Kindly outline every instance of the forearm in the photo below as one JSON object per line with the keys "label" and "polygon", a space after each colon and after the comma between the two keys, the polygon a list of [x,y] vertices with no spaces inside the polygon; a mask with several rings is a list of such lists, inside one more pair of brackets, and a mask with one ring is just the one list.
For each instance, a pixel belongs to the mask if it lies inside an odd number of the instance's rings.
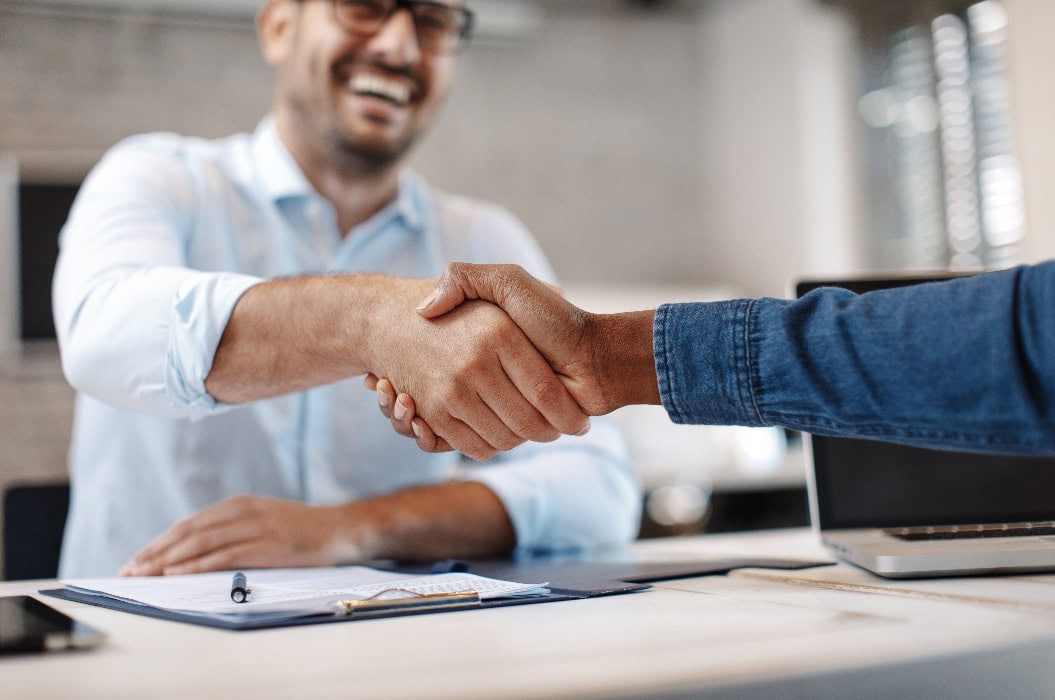
{"label": "forearm", "polygon": [[1055,348],[1055,319],[1047,309],[1055,295],[1055,266],[1047,265],[858,296],[836,289],[819,290],[795,302],[767,299],[663,307],[657,315],[656,353],[664,404],[676,422],[781,425],[810,432],[889,440],[925,446],[1015,452],[1055,451],[1055,373],[1050,359]]}
{"label": "forearm", "polygon": [[208,393],[218,401],[232,403],[247,402],[303,390],[364,373],[370,368],[369,342],[386,300],[386,277],[374,275],[333,275],[274,280],[253,287],[240,298],[224,331],[205,382]]}
{"label": "forearm", "polygon": [[338,526],[335,536],[337,562],[345,562],[362,559],[387,558],[412,561],[423,561],[455,557],[484,557],[506,554],[516,546],[516,536],[510,518],[498,497],[483,484],[471,482],[451,482],[435,485],[416,487],[339,506]]}

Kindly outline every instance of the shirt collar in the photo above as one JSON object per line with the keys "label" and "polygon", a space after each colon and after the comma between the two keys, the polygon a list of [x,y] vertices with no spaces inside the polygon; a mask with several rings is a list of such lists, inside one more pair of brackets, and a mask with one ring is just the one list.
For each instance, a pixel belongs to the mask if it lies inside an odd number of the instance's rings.
{"label": "shirt collar", "polygon": [[[279,137],[273,117],[269,116],[263,119],[254,133],[252,147],[257,166],[257,176],[266,194],[275,202],[286,199],[303,198],[309,200],[321,197],[307,179]],[[425,219],[426,195],[423,182],[413,173],[405,169],[400,175],[396,197],[369,220],[402,218],[407,227],[416,230],[423,229]]]}
{"label": "shirt collar", "polygon": [[279,138],[273,117],[268,116],[263,119],[254,133],[252,146],[258,178],[265,192],[273,201],[277,202],[285,198],[310,197],[316,193],[291,155]]}

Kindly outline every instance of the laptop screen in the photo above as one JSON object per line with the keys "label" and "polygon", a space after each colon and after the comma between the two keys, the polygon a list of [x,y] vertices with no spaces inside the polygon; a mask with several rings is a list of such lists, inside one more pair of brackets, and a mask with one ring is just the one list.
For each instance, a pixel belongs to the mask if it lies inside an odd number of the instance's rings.
{"label": "laptop screen", "polygon": [[[881,442],[809,435],[814,473],[815,513],[822,529],[1014,522],[1055,520],[1055,457],[1015,457],[933,450]],[[857,293],[936,280],[941,276],[907,278],[801,282],[796,285],[796,296],[801,296],[820,286],[842,287]]]}

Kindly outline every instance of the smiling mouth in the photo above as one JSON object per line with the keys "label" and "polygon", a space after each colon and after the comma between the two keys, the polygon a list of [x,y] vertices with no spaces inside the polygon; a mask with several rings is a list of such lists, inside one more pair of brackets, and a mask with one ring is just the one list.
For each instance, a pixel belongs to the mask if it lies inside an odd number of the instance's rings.
{"label": "smiling mouth", "polygon": [[358,74],[351,78],[348,84],[350,91],[357,95],[367,96],[385,100],[399,107],[403,107],[409,104],[411,96],[410,89],[401,82],[388,79],[372,74]]}

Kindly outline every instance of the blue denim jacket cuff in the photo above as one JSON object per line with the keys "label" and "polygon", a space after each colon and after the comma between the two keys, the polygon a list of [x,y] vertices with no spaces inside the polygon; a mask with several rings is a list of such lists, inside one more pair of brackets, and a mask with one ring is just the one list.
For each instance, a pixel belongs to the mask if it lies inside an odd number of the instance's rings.
{"label": "blue denim jacket cuff", "polygon": [[653,332],[653,347],[661,400],[671,419],[676,423],[724,425],[763,425],[753,398],[749,327],[753,301],[748,299],[719,302],[663,305],[656,311]]}

